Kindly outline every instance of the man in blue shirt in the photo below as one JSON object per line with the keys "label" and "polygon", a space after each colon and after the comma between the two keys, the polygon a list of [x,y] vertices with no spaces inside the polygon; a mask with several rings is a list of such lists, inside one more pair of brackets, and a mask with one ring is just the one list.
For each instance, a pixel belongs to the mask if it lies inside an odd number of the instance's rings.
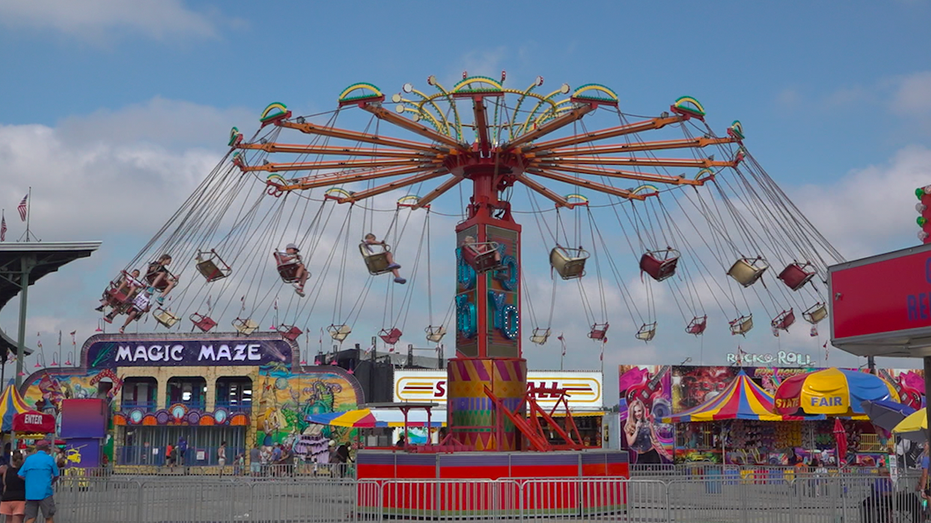
{"label": "man in blue shirt", "polygon": [[56,509],[54,502],[52,485],[59,476],[59,469],[54,459],[49,455],[50,443],[46,440],[41,440],[36,443],[36,452],[28,457],[17,475],[25,480],[26,499],[25,514],[25,523],[34,523],[40,509],[47,523],[53,523],[53,519]]}

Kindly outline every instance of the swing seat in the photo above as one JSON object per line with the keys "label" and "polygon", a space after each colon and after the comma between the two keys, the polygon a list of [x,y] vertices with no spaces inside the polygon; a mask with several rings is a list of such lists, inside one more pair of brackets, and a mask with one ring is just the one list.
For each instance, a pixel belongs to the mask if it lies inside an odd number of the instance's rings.
{"label": "swing seat", "polygon": [[351,326],[346,324],[342,324],[338,325],[332,323],[327,329],[327,331],[330,335],[333,340],[341,342],[345,340],[351,332]]}
{"label": "swing seat", "polygon": [[291,255],[276,251],[273,254],[279,275],[284,283],[293,283],[298,281],[297,275],[298,269],[302,262],[299,254]]}
{"label": "swing seat", "polygon": [[641,271],[645,272],[657,281],[662,281],[674,275],[680,255],[679,251],[670,248],[664,250],[648,251],[642,255],[639,264]]}
{"label": "swing seat", "polygon": [[531,342],[538,345],[544,345],[548,339],[551,332],[549,328],[544,329],[542,328],[535,328],[530,338]]}
{"label": "swing seat", "polygon": [[700,317],[694,317],[691,321],[686,328],[686,332],[697,336],[703,334],[706,328],[707,324],[707,316]]}
{"label": "swing seat", "polygon": [[557,245],[550,251],[550,266],[565,280],[580,278],[585,275],[585,265],[586,261],[590,256],[588,252],[581,248],[568,248]]}
{"label": "swing seat", "polygon": [[744,335],[753,328],[752,314],[741,316],[729,322],[731,334],[734,335]]}
{"label": "swing seat", "polygon": [[759,257],[754,259],[744,258],[739,258],[726,273],[743,286],[748,287],[758,281],[768,267],[763,259]]}
{"label": "swing seat", "polygon": [[278,325],[277,331],[287,340],[294,341],[304,332],[296,326],[291,325]]}
{"label": "swing seat", "polygon": [[[364,241],[360,243],[359,248],[367,269],[371,275],[379,275],[391,272],[388,268],[390,264],[388,260],[388,254],[390,251],[390,245],[368,244]],[[383,248],[383,250],[373,252],[369,250],[377,248]]]}
{"label": "swing seat", "polygon": [[783,311],[774,318],[771,323],[772,328],[778,330],[783,330],[788,331],[788,328],[795,322],[796,318],[793,309],[791,308],[787,311]]}
{"label": "swing seat", "polygon": [[386,344],[393,345],[398,342],[402,335],[402,331],[395,327],[394,327],[389,330],[387,329],[383,329],[379,332],[379,336]]}
{"label": "swing seat", "polygon": [[237,318],[231,323],[239,335],[240,334],[246,336],[250,335],[258,329],[259,325],[253,320],[249,318]]}
{"label": "swing seat", "polygon": [[195,327],[199,329],[203,332],[207,332],[217,325],[216,321],[208,316],[199,314],[200,313],[194,313],[189,316],[189,320],[193,323]]}
{"label": "swing seat", "polygon": [[121,271],[121,275],[110,282],[104,293],[105,299],[108,305],[116,309],[124,309],[131,305],[134,293],[121,292],[120,289],[122,282],[133,277],[126,271]]}
{"label": "swing seat", "polygon": [[486,242],[482,243],[474,243],[464,244],[461,248],[463,259],[479,274],[498,268],[500,265],[496,258],[498,251],[499,244],[496,242]]}
{"label": "swing seat", "polygon": [[791,290],[797,291],[801,288],[816,275],[816,271],[812,268],[810,263],[801,264],[794,262],[786,267],[778,276]]}
{"label": "swing seat", "polygon": [[446,334],[446,328],[443,326],[429,326],[425,329],[426,335],[426,340],[435,343],[439,343]]}
{"label": "swing seat", "polygon": [[228,277],[231,273],[231,269],[219,256],[212,248],[210,251],[198,251],[196,258],[197,263],[196,268],[206,279],[208,283]]}
{"label": "swing seat", "polygon": [[595,323],[587,336],[591,339],[600,341],[605,339],[606,335],[609,325],[608,323],[599,324]]}
{"label": "swing seat", "polygon": [[151,263],[145,277],[145,281],[151,286],[160,291],[164,291],[172,281],[177,281],[175,276],[166,268],[164,269],[166,273],[166,278],[163,279],[156,284],[155,282],[160,272],[154,270],[154,267],[158,267],[156,263]]}
{"label": "swing seat", "polygon": [[169,310],[160,307],[155,309],[153,315],[158,323],[168,328],[173,327],[181,318],[171,313]]}
{"label": "swing seat", "polygon": [[657,323],[653,322],[654,323],[644,323],[635,335],[636,339],[647,342],[652,340],[655,336]]}
{"label": "swing seat", "polygon": [[827,315],[826,305],[819,302],[805,310],[802,315],[805,320],[813,325],[818,323],[824,319]]}

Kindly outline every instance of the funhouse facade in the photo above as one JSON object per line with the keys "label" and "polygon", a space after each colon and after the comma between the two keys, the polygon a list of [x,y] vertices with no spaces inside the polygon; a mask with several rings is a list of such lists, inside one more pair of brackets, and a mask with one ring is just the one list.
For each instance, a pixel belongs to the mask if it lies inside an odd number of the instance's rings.
{"label": "funhouse facade", "polygon": [[[264,448],[280,445],[299,459],[312,460],[327,454],[330,440],[348,441],[348,430],[308,423],[308,415],[355,409],[363,400],[362,388],[353,376],[337,366],[305,366],[296,343],[276,333],[255,333],[247,338],[229,334],[122,335],[94,335],[83,344],[79,368],[42,369],[25,378],[21,390],[26,403],[43,412],[60,415],[67,399],[104,398],[110,406],[105,438],[100,439],[101,455],[118,469],[130,467],[142,470],[172,463],[192,467],[217,465],[217,448],[225,442],[229,461],[257,446]],[[167,452],[178,448],[172,461]]]}

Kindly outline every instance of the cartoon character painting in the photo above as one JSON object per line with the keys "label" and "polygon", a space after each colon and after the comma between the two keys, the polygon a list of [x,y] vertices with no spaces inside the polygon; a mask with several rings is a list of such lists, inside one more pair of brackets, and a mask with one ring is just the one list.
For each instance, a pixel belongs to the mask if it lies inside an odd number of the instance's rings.
{"label": "cartoon character painting", "polygon": [[309,375],[292,375],[273,370],[261,374],[260,393],[258,399],[256,444],[268,446],[280,443],[306,456],[325,452],[330,439],[345,440],[348,436],[348,430],[339,431],[334,428],[308,424],[307,415],[349,410],[356,408],[356,391],[344,378],[335,374]]}

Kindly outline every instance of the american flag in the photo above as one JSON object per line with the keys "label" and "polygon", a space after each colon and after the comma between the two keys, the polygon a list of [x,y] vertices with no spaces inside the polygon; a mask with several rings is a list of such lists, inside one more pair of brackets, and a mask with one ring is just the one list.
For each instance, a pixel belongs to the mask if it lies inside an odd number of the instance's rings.
{"label": "american flag", "polygon": [[27,205],[28,193],[22,200],[19,204],[17,208],[22,221],[26,221],[27,213]]}
{"label": "american flag", "polygon": [[0,217],[0,241],[5,241],[5,237],[7,230],[7,228],[5,220],[5,216],[1,216],[3,217]]}

